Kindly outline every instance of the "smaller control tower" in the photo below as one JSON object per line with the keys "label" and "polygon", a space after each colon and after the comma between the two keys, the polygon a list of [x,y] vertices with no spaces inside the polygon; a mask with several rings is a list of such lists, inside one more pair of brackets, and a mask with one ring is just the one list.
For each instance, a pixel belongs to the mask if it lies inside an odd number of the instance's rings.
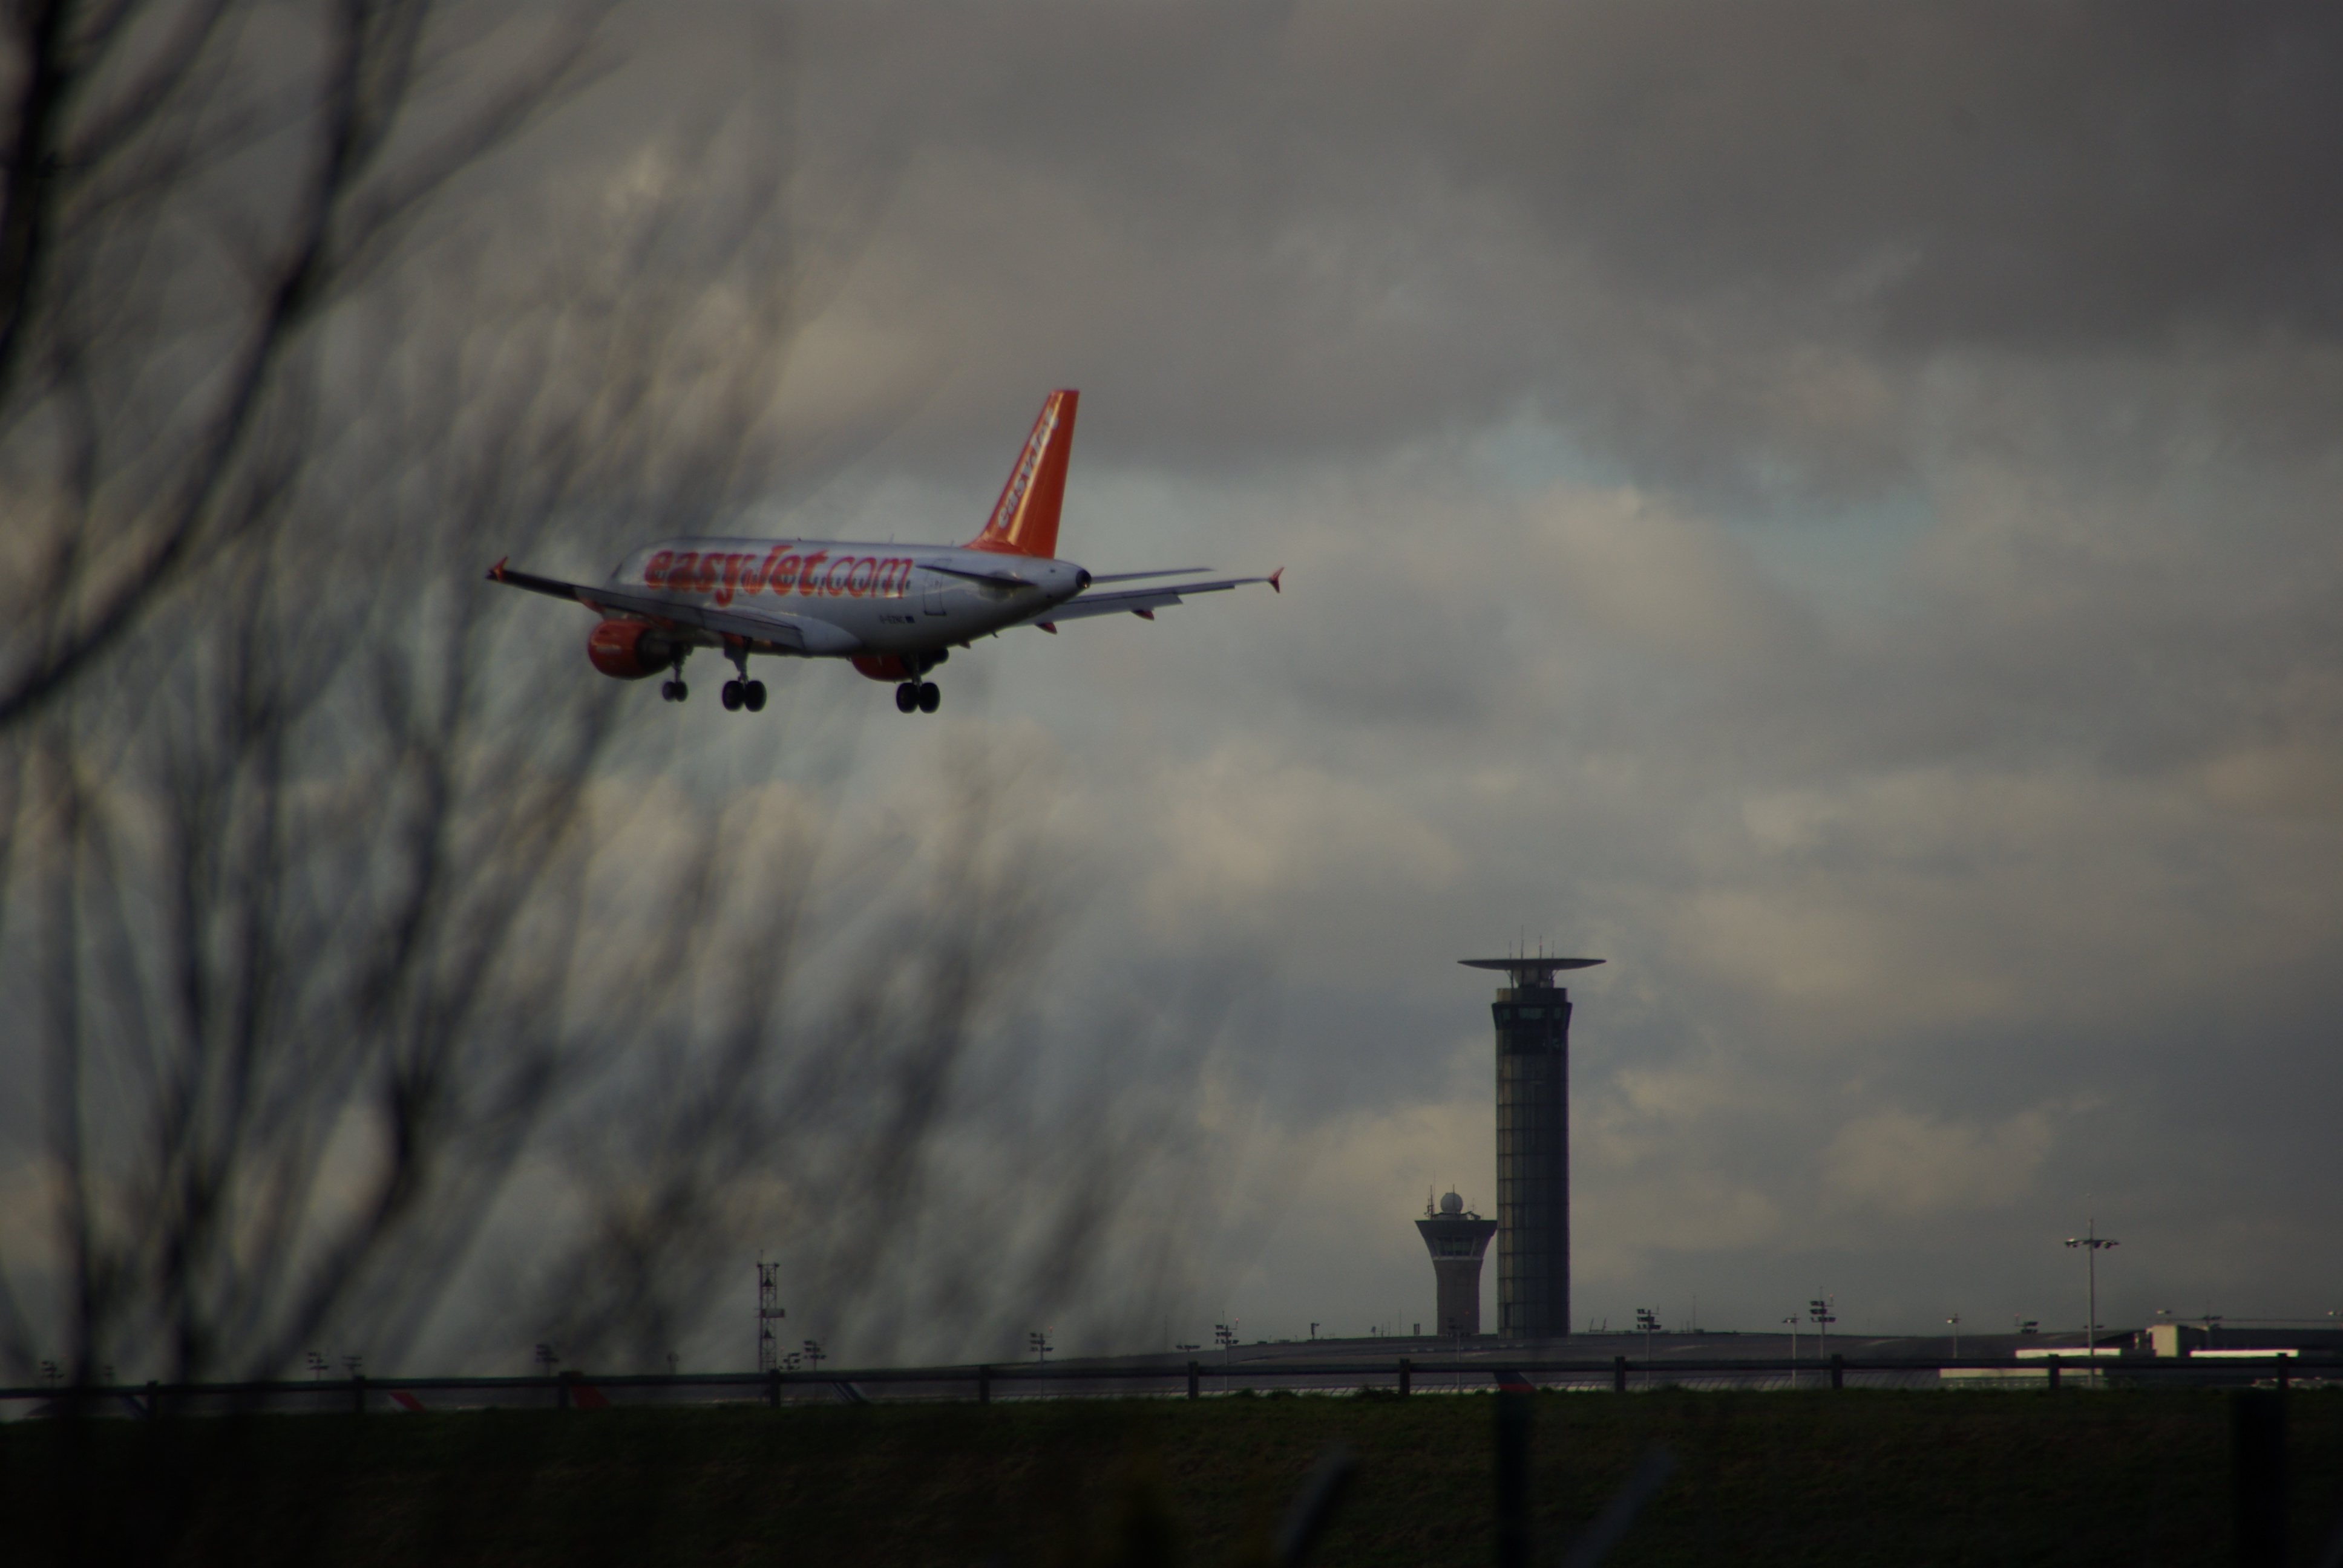
{"label": "smaller control tower", "polygon": [[1416,1222],[1432,1257],[1435,1274],[1437,1333],[1445,1337],[1480,1334],[1480,1281],[1485,1250],[1498,1225],[1465,1210],[1462,1197],[1453,1191],[1440,1199],[1437,1212],[1428,1201],[1424,1218]]}

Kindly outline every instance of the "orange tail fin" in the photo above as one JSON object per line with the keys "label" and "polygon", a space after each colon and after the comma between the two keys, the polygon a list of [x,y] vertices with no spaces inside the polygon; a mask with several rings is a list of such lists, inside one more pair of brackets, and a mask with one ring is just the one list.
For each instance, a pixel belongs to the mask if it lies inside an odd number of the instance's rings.
{"label": "orange tail fin", "polygon": [[1070,388],[1051,392],[983,531],[965,548],[1043,558],[1054,557],[1079,393]]}

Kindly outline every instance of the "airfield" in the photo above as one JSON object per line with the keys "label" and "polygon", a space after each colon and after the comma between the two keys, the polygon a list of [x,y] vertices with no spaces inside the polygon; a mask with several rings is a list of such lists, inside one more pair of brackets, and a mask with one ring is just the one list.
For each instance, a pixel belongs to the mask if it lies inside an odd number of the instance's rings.
{"label": "airfield", "polygon": [[1494,1561],[1499,1410],[1526,1408],[1523,1502],[1532,1563],[1554,1564],[1641,1475],[1664,1469],[1603,1561],[1614,1564],[2107,1563],[2191,1565],[2234,1561],[2236,1401],[2258,1398],[2281,1410],[2291,1500],[2270,1504],[2288,1562],[2320,1562],[2343,1470],[2343,1393],[2247,1394],[2119,1387],[2090,1397],[1867,1388],[1796,1392],[1703,1392],[1675,1384],[1625,1397],[1398,1397],[1395,1392],[1078,1399],[600,1411],[498,1409],[403,1417],[17,1422],[0,1431],[0,1489],[16,1562],[209,1560],[251,1564],[437,1563],[1195,1564],[1275,1563],[1275,1534],[1317,1466],[1339,1452],[1356,1467],[1309,1561],[1332,1564],[1483,1564]]}

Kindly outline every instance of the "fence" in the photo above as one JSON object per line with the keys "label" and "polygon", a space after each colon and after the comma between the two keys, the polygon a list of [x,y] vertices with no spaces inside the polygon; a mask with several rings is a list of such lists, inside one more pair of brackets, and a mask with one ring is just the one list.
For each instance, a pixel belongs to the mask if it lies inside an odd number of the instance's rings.
{"label": "fence", "polygon": [[1475,1349],[1471,1354],[1326,1361],[1274,1359],[1178,1362],[1158,1357],[1049,1364],[1018,1363],[790,1372],[591,1375],[578,1371],[528,1377],[367,1377],[235,1382],[0,1388],[0,1409],[20,1416],[71,1406],[81,1412],[140,1416],[250,1411],[361,1412],[493,1406],[583,1409],[649,1404],[974,1400],[1099,1397],[1202,1397],[1248,1392],[1427,1393],[1488,1391],[1499,1384],[1624,1393],[1663,1387],[1730,1389],[1960,1386],[1960,1372],[2057,1392],[2094,1370],[2104,1386],[2316,1386],[2343,1382],[2343,1355],[2191,1358],[1914,1358],[1739,1359],[1641,1358],[1503,1360],[1501,1352]]}

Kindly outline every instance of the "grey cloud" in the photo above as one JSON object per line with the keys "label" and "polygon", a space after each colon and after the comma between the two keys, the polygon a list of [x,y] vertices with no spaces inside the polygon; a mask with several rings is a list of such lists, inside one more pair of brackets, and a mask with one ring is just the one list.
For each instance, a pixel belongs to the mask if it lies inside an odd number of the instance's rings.
{"label": "grey cloud", "polygon": [[[880,188],[890,196],[867,251],[872,306],[919,329],[937,378],[969,377],[951,404],[1010,377],[1111,387],[1119,408],[1094,427],[1105,455],[1246,464],[1266,448],[1354,451],[1409,432],[1464,429],[1531,400],[1594,433],[1648,480],[1761,488],[1766,475],[1835,487],[1908,479],[1923,417],[1914,377],[1936,355],[2161,352],[2186,335],[2244,356],[2273,334],[2328,342],[2338,326],[2343,28],[2315,9],[2217,15],[2186,6],[1730,6],[1067,8],[810,10],[801,16],[804,174],[823,202]],[[973,436],[968,411],[940,427]]]}
{"label": "grey cloud", "polygon": [[[2134,6],[1292,6],[662,7],[630,23],[648,55],[575,107],[594,132],[540,158],[619,190],[679,106],[742,164],[789,171],[770,278],[800,326],[769,437],[724,496],[842,534],[966,538],[1048,386],[1084,389],[1064,548],[1094,568],[1289,567],[1287,583],[955,654],[945,727],[909,730],[842,670],[775,679],[779,708],[832,704],[781,749],[702,708],[629,709],[628,744],[684,758],[711,795],[782,769],[915,819],[956,721],[1059,766],[1049,851],[1091,890],[1035,1000],[1055,1060],[1193,1113],[1215,1158],[1186,1222],[1242,1229],[1245,1171],[1277,1174],[1282,1240],[1199,1266],[1198,1301],[1240,1279],[1298,1332],[1338,1278],[1382,1310],[1422,1284],[1413,1236],[1383,1249],[1430,1180],[1485,1195],[1486,986],[1451,960],[1524,935],[1612,958],[1577,989],[1588,1310],[1699,1294],[1712,1321],[1755,1328],[1823,1284],[1911,1329],[1953,1310],[2049,1317],[2068,1282],[2056,1242],[2092,1202],[2128,1240],[2115,1311],[2311,1300],[2337,1157],[2329,1133],[2343,708],[2333,517],[2343,349],[2335,344],[2337,25],[2322,13]],[[1861,571],[1816,559],[1825,536],[1865,546]]]}

